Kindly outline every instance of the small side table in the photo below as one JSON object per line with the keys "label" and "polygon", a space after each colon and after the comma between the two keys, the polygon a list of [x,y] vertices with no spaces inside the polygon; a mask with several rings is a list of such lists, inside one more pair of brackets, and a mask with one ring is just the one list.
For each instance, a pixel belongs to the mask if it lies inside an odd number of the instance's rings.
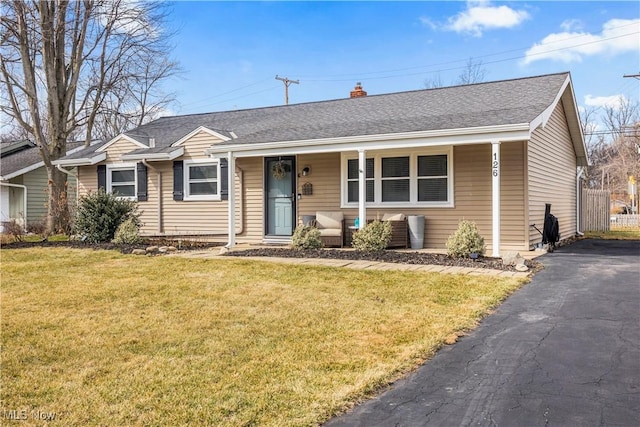
{"label": "small side table", "polygon": [[346,233],[346,243],[345,241],[346,245],[347,246],[351,247],[352,245],[353,235],[358,229],[359,228],[353,225],[352,226],[348,226],[345,235]]}

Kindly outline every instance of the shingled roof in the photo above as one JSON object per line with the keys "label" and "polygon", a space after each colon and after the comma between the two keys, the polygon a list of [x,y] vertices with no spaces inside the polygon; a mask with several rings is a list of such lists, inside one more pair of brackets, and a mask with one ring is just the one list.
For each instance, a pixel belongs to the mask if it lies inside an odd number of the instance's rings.
{"label": "shingled roof", "polygon": [[[170,146],[200,127],[205,127],[230,139],[215,145],[269,143],[373,135],[497,126],[530,123],[544,112],[557,98],[570,73],[560,73],[533,77],[431,89],[271,107],[178,116],[164,117],[129,131],[123,134],[147,146],[153,137],[155,147],[136,149],[136,154],[169,152],[175,148]],[[87,154],[79,152],[76,156]]]}
{"label": "shingled roof", "polygon": [[[39,150],[33,142],[25,141],[20,150],[11,150],[1,156],[0,161],[0,178],[4,180],[13,178],[38,168],[44,166]],[[80,142],[72,142],[67,144],[67,148],[68,152],[72,152],[83,144]],[[4,145],[15,145],[15,143],[1,143]]]}

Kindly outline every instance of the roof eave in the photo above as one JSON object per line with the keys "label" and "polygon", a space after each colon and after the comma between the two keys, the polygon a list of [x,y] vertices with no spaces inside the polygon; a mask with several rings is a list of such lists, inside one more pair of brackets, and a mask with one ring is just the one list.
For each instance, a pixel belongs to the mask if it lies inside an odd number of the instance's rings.
{"label": "roof eave", "polygon": [[75,159],[61,159],[53,161],[52,164],[56,166],[59,165],[62,167],[68,167],[89,166],[94,165],[102,161],[106,160],[106,152],[101,152],[91,157]]}
{"label": "roof eave", "polygon": [[120,158],[123,160],[158,161],[166,161],[173,160],[183,155],[184,153],[184,147],[178,147],[170,152],[156,153],[147,153],[127,154],[123,154]]}
{"label": "roof eave", "polygon": [[287,153],[336,152],[345,150],[345,145],[349,145],[349,150],[366,149],[382,149],[405,148],[428,145],[456,145],[478,143],[498,140],[503,142],[528,139],[530,127],[528,123],[506,125],[452,129],[407,132],[388,134],[366,135],[358,135],[346,137],[285,141],[250,144],[216,144],[205,150],[205,154],[214,156],[234,152],[236,157],[248,157],[257,155]]}

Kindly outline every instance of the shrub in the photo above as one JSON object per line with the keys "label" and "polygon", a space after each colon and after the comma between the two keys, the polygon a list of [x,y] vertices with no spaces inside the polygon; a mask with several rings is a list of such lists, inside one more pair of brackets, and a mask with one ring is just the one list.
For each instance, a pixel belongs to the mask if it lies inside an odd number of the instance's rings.
{"label": "shrub", "polygon": [[27,230],[28,228],[28,232],[41,236],[43,239],[47,238],[49,234],[47,231],[46,223],[42,220],[38,221],[36,221],[28,223]]}
{"label": "shrub", "polygon": [[449,256],[459,258],[467,257],[472,253],[476,253],[479,255],[483,255],[485,251],[484,240],[480,234],[475,223],[471,221],[463,220],[459,224],[457,231],[450,236],[447,241],[447,252]]}
{"label": "shrub", "polygon": [[316,227],[300,225],[296,228],[292,237],[292,246],[297,249],[318,249],[323,246],[320,237],[320,231]]}
{"label": "shrub", "polygon": [[378,252],[384,250],[387,246],[392,236],[392,227],[390,221],[384,221],[374,220],[353,234],[353,239],[352,246],[357,250],[368,252]]}
{"label": "shrub", "polygon": [[134,217],[129,217],[120,224],[117,229],[114,236],[113,243],[120,244],[135,244],[140,243],[141,239],[139,235],[139,230],[140,226],[138,221]]}
{"label": "shrub", "polygon": [[129,218],[139,225],[139,216],[137,202],[119,198],[101,189],[97,192],[89,194],[80,198],[76,216],[75,227],[76,233],[81,236],[85,237],[87,241],[91,243],[102,242],[108,242],[112,240],[119,225]]}
{"label": "shrub", "polygon": [[25,233],[24,227],[14,219],[8,221],[3,223],[4,234],[6,234],[12,237],[14,241],[19,242],[23,242],[23,237]]}

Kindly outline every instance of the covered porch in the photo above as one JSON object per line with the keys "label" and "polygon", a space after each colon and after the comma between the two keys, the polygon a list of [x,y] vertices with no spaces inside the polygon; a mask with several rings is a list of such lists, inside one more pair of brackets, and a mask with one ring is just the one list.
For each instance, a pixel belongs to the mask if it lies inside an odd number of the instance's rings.
{"label": "covered porch", "polygon": [[[530,136],[529,124],[458,130],[416,132],[412,133],[256,144],[226,144],[209,148],[206,153],[215,158],[225,158],[228,162],[228,180],[237,184],[236,162],[251,161],[254,165],[259,160],[262,165],[261,188],[244,189],[237,194],[229,191],[228,210],[228,248],[236,246],[237,220],[244,221],[250,206],[261,208],[262,219],[260,239],[265,243],[288,242],[295,227],[302,222],[303,217],[321,211],[342,211],[346,224],[354,226],[356,218],[379,219],[385,214],[425,215],[424,243],[427,250],[444,250],[446,239],[456,228],[460,219],[475,220],[487,244],[487,255],[498,256],[503,249],[528,250],[529,246],[525,191],[526,173],[526,142]],[[244,214],[238,215],[238,203],[244,204]],[[361,229],[367,222],[359,220],[358,225]]]}

